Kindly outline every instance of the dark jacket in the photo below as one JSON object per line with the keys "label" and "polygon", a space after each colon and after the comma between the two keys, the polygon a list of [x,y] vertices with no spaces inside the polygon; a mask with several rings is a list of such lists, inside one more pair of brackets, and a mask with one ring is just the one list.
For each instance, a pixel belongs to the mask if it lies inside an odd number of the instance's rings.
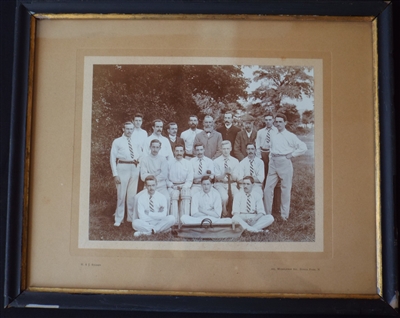
{"label": "dark jacket", "polygon": [[246,145],[249,143],[255,143],[255,141],[257,134],[257,132],[254,128],[251,134],[249,139],[245,130],[241,130],[236,136],[234,148],[234,154],[236,158],[240,161],[244,159],[247,155],[246,149]]}
{"label": "dark jacket", "polygon": [[173,152],[174,150],[174,146],[177,144],[184,146],[184,150],[185,148],[185,144],[183,139],[177,136],[176,139],[176,141],[174,142],[171,141],[167,135],[167,137],[171,145],[171,148]]}
{"label": "dark jacket", "polygon": [[233,151],[232,150],[231,155],[235,157],[234,153],[235,151],[235,146],[234,146],[237,133],[241,131],[241,130],[239,127],[232,125],[228,130],[224,124],[223,126],[218,128],[217,131],[217,132],[221,133],[222,137],[222,140],[229,140],[231,143]]}

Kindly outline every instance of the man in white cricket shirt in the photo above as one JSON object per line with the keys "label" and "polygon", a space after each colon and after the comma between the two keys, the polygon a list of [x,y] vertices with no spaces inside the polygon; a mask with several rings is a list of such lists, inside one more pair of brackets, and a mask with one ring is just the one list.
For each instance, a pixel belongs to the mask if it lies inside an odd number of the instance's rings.
{"label": "man in white cricket shirt", "polygon": [[293,174],[293,167],[291,158],[299,156],[303,154],[307,151],[307,147],[305,143],[300,140],[296,135],[286,130],[287,120],[285,114],[277,114],[275,117],[275,124],[278,130],[271,140],[271,149],[269,167],[264,193],[264,201],[267,214],[272,214],[272,206],[274,193],[274,189],[279,179],[281,180],[281,201],[280,212],[283,220],[287,220],[289,216],[290,208],[291,193]]}

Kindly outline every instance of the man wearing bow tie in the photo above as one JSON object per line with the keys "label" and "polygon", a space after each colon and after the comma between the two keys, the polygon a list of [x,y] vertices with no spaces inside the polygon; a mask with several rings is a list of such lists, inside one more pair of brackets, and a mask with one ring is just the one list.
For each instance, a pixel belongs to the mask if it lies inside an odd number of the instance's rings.
{"label": "man wearing bow tie", "polygon": [[204,127],[203,131],[196,135],[194,143],[202,143],[205,147],[205,151],[204,155],[209,158],[213,160],[221,155],[221,151],[220,149],[222,141],[222,135],[214,130],[214,120],[212,116],[206,115],[203,122]]}
{"label": "man wearing bow tie", "polygon": [[129,215],[133,215],[134,204],[133,200],[126,200],[127,197],[132,198],[136,195],[139,175],[139,169],[138,165],[142,150],[140,146],[132,141],[131,137],[134,130],[134,126],[132,122],[125,122],[123,130],[123,135],[115,140],[112,145],[110,155],[110,163],[114,179],[117,189],[117,207],[114,215],[115,217],[115,221],[114,226],[120,226],[121,222],[123,222],[125,214],[125,204],[127,205],[128,213]]}

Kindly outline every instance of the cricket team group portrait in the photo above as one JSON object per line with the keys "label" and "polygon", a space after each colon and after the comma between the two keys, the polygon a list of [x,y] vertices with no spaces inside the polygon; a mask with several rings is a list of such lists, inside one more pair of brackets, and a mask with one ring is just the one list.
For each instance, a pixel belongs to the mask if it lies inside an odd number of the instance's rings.
{"label": "cricket team group portrait", "polygon": [[89,241],[189,241],[260,242],[315,242],[314,87],[313,68],[308,66],[218,65],[93,65],[93,74],[89,225]]}

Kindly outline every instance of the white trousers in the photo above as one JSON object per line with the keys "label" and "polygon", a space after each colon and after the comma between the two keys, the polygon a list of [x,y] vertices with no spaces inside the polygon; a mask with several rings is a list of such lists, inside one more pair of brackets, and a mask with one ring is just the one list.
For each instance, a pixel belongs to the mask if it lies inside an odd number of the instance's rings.
{"label": "white trousers", "polygon": [[236,214],[232,217],[232,221],[239,223],[245,230],[252,232],[261,230],[267,227],[273,223],[274,219],[272,215],[262,215],[261,217],[257,217],[257,214],[254,215],[254,217],[248,217],[244,215]]}
{"label": "white trousers", "polygon": [[199,217],[194,217],[187,215],[183,215],[181,218],[181,222],[182,224],[191,225],[200,225],[203,219],[207,218],[211,220],[213,224],[232,224],[232,219],[230,218],[217,218],[209,216]]}
{"label": "white trousers", "polygon": [[116,185],[117,189],[117,205],[116,210],[114,215],[116,223],[120,223],[124,220],[125,210],[125,203],[126,201],[128,211],[126,215],[133,215],[134,205],[134,201],[132,200],[136,194],[137,190],[139,174],[140,169],[134,164],[128,164],[119,163],[117,166],[117,170],[121,183]]}
{"label": "white trousers", "polygon": [[292,161],[284,156],[277,157],[271,157],[269,164],[269,169],[266,184],[264,191],[264,202],[267,214],[272,214],[272,208],[274,192],[274,189],[279,179],[281,180],[281,198],[280,213],[283,218],[289,218],[290,207],[291,193],[293,174],[293,168]]}
{"label": "white trousers", "polygon": [[137,219],[133,220],[132,225],[133,229],[136,231],[147,233],[151,233],[153,229],[155,233],[158,233],[163,232],[171,228],[175,223],[175,217],[171,215],[169,215],[159,220],[155,220],[147,222],[140,219]]}

